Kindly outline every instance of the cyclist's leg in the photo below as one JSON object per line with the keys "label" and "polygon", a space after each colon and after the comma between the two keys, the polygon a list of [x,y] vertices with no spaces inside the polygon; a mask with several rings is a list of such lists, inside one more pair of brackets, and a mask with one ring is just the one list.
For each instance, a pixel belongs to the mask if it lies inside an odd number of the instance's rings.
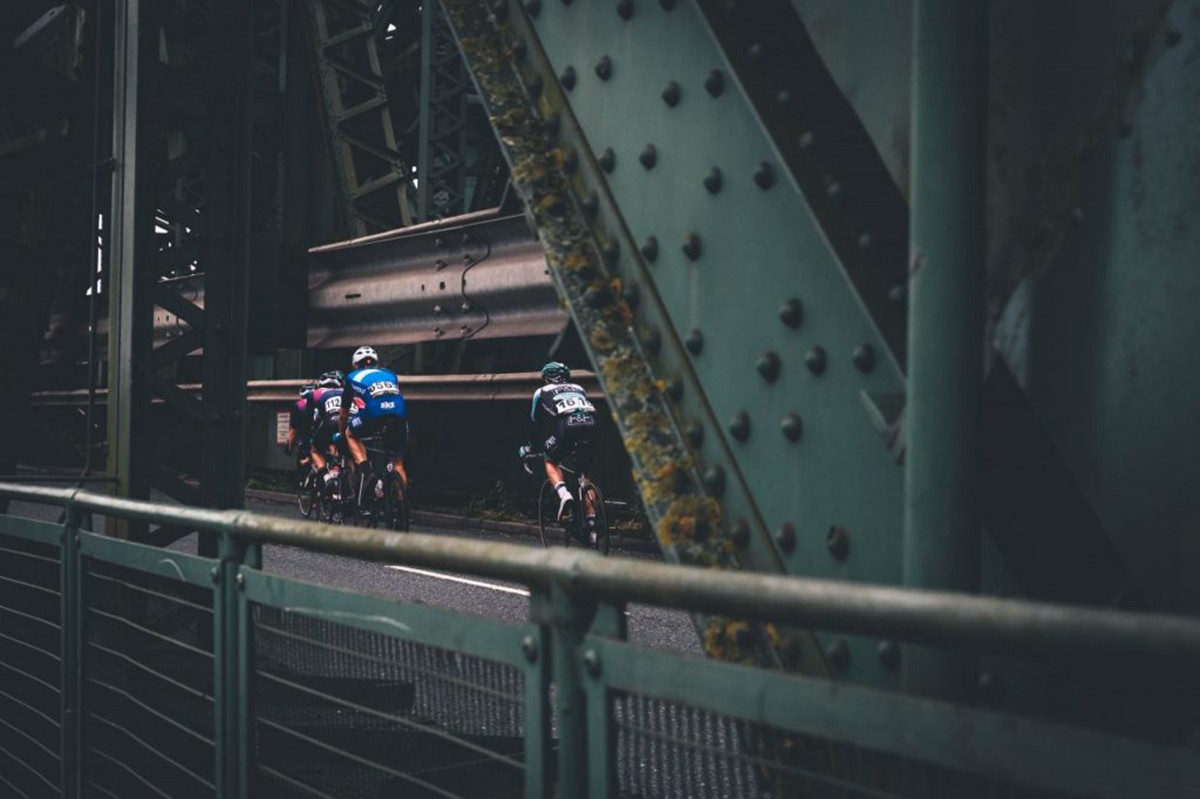
{"label": "cyclist's leg", "polygon": [[401,480],[401,488],[406,490],[408,485],[408,478],[404,458],[408,438],[407,429],[407,420],[402,418],[391,418],[384,428],[382,437],[384,450],[388,453],[395,472]]}
{"label": "cyclist's leg", "polygon": [[346,432],[345,440],[354,462],[355,478],[354,482],[357,499],[360,506],[366,501],[368,492],[373,491],[377,478],[367,453],[365,445],[361,439],[371,435],[374,427],[373,422],[361,413],[351,417]]}

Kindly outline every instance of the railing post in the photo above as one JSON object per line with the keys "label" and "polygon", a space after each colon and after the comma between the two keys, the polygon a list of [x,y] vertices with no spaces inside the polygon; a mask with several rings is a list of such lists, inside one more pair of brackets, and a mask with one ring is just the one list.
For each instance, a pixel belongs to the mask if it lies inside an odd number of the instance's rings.
{"label": "railing post", "polygon": [[239,573],[246,554],[246,546],[227,530],[220,533],[219,548],[220,561],[213,571],[214,587],[214,701],[215,779],[218,795],[226,797],[249,797],[249,754],[251,750],[249,703],[249,647],[248,612],[242,591],[243,579]]}
{"label": "railing post", "polygon": [[557,796],[564,798],[587,796],[587,700],[584,690],[580,647],[595,611],[595,600],[571,594],[563,583],[555,583],[548,594],[535,592],[532,607],[534,620],[548,628],[553,682],[557,685]]}
{"label": "railing post", "polygon": [[60,794],[66,799],[82,796],[82,662],[83,586],[80,571],[80,514],[73,504],[68,504],[60,537],[60,700],[61,704],[60,727]]}
{"label": "railing post", "polygon": [[[589,798],[594,799],[609,799],[618,795],[619,787],[616,768],[617,730],[611,692],[604,677],[604,664],[596,650],[586,647],[582,653],[582,662],[587,678],[587,737]],[[591,626],[591,634],[623,641],[627,639],[627,627],[625,619],[625,605],[621,604],[602,604],[597,610],[595,621]]]}

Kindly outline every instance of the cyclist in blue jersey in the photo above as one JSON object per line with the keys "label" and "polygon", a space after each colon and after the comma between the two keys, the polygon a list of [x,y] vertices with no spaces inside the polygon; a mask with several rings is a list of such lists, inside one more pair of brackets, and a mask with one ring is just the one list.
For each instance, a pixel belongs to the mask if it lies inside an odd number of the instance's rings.
{"label": "cyclist in blue jersey", "polygon": [[358,500],[361,506],[366,490],[382,491],[382,483],[375,474],[362,439],[371,436],[379,436],[404,489],[407,489],[408,480],[403,457],[408,435],[405,401],[400,391],[396,373],[378,366],[378,356],[373,348],[364,346],[357,349],[352,356],[352,371],[346,376],[339,416],[339,425],[351,454],[359,480]]}
{"label": "cyclist in blue jersey", "polygon": [[[563,363],[549,362],[543,368],[541,374],[545,384],[534,392],[530,416],[531,428],[530,443],[520,448],[522,460],[531,453],[544,455],[545,474],[560,498],[559,522],[569,517],[574,500],[563,476],[563,468],[583,475],[591,466],[596,426],[595,408],[580,385],[570,382],[570,371]],[[596,508],[584,507],[584,529],[590,536],[594,536],[596,525]],[[590,497],[584,501],[590,504]]]}

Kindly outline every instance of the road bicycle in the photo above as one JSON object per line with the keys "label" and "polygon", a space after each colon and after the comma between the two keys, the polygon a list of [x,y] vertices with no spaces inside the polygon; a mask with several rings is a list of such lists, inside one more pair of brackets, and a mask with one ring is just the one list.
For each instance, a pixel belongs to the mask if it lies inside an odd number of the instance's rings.
{"label": "road bicycle", "polygon": [[[559,497],[550,479],[544,480],[539,492],[538,509],[539,532],[543,546],[548,547],[554,542],[561,542],[563,546],[577,545],[594,547],[603,554],[608,554],[610,547],[610,533],[607,521],[603,495],[599,487],[585,474],[560,463],[568,490],[574,499],[569,517],[560,525],[558,519]],[[595,512],[595,528],[590,531],[586,528],[585,511],[589,501]],[[529,453],[525,457],[530,461],[543,459],[539,453]]]}

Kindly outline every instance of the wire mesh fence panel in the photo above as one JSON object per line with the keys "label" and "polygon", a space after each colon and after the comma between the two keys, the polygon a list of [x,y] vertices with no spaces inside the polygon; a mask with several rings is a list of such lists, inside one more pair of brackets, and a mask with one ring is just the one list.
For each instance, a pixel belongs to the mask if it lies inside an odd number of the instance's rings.
{"label": "wire mesh fence panel", "polygon": [[741,720],[693,706],[632,693],[614,693],[613,711],[617,732],[617,781],[621,797],[676,799],[911,799],[1057,799],[1068,795],[1039,791],[1009,782],[910,758]]}
{"label": "wire mesh fence panel", "polygon": [[214,795],[213,697],[214,691],[213,624],[213,593],[210,587],[203,587],[84,557],[82,563],[85,596],[84,697],[83,723],[85,794],[197,797]]}
{"label": "wire mesh fence panel", "polygon": [[59,551],[56,545],[0,534],[0,796],[59,796],[60,740],[60,660],[61,656]]}
{"label": "wire mesh fence panel", "polygon": [[253,609],[258,792],[264,795],[355,797],[516,797],[524,795],[525,676],[510,665],[257,603]]}

